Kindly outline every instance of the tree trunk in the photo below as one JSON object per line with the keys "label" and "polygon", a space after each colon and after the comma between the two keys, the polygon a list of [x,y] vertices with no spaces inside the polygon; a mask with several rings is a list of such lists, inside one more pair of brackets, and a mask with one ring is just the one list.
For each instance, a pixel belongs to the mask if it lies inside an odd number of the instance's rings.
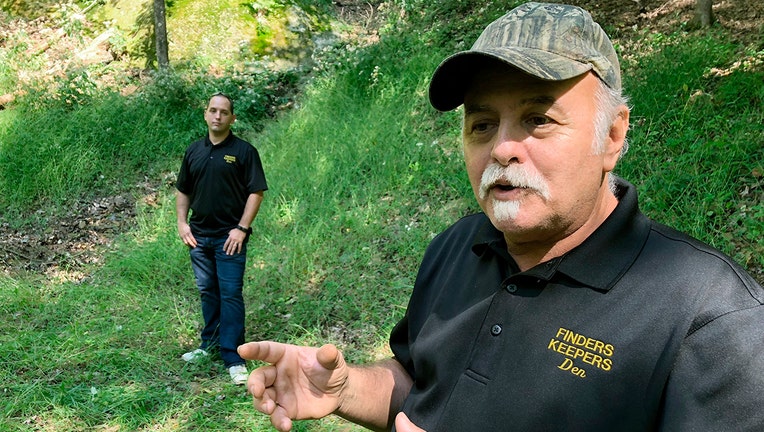
{"label": "tree trunk", "polygon": [[696,10],[695,19],[700,27],[708,27],[712,25],[714,21],[713,11],[712,8],[713,0],[696,0]]}
{"label": "tree trunk", "polygon": [[166,69],[169,65],[167,32],[166,25],[165,0],[154,0],[154,12],[155,32],[156,52],[158,64],[160,69]]}

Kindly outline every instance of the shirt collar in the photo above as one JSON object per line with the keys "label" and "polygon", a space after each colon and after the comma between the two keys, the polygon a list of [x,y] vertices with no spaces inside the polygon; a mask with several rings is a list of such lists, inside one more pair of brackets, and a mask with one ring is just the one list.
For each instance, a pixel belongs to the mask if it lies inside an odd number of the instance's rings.
{"label": "shirt collar", "polygon": [[[564,255],[540,264],[524,272],[537,278],[551,280],[558,272],[584,285],[595,289],[607,291],[612,288],[633,263],[647,239],[651,224],[649,219],[639,211],[636,188],[631,183],[616,177],[616,195],[619,201],[618,205],[601,226],[581,244]],[[475,254],[482,256],[490,251],[508,262],[514,273],[518,271],[517,265],[508,253],[503,233],[496,229],[486,217],[486,222],[475,236],[472,249]]]}
{"label": "shirt collar", "polygon": [[651,221],[639,211],[636,187],[620,178],[616,178],[616,195],[620,203],[601,226],[580,245],[560,258],[559,271],[576,280],[593,288],[604,290],[610,290],[633,263],[643,248],[651,228]]}
{"label": "shirt collar", "polygon": [[[234,134],[230,131],[227,137],[222,141],[218,144],[214,146],[217,148],[220,148],[228,146],[233,140],[235,138]],[[210,139],[209,140],[209,135],[208,133],[205,137],[205,146],[209,147],[213,145]]]}

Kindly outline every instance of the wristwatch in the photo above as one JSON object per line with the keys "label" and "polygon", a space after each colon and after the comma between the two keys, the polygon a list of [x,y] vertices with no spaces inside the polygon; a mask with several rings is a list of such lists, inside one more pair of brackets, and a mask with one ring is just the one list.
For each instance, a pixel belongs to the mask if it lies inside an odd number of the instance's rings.
{"label": "wristwatch", "polygon": [[250,227],[244,227],[240,225],[237,225],[236,228],[237,229],[242,231],[249,235],[250,234],[252,233],[252,228]]}

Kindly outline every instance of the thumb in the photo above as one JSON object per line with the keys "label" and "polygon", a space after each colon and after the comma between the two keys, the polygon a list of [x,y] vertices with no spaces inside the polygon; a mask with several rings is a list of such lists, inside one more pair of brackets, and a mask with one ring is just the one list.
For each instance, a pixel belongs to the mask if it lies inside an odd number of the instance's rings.
{"label": "thumb", "polygon": [[395,428],[397,432],[426,432],[414,424],[410,420],[405,413],[401,412],[396,415],[395,422]]}
{"label": "thumb", "polygon": [[326,344],[319,348],[316,354],[316,358],[321,366],[329,370],[335,370],[345,365],[344,357],[342,355],[335,345],[331,344]]}

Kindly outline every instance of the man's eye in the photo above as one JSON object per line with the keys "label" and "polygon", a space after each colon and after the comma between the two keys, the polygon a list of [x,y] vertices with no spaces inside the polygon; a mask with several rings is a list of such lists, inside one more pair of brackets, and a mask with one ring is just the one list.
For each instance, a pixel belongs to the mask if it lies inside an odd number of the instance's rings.
{"label": "man's eye", "polygon": [[483,132],[487,131],[490,127],[490,123],[475,123],[474,125],[473,123],[472,131],[475,132]]}
{"label": "man's eye", "polygon": [[527,122],[532,125],[535,126],[542,126],[550,123],[551,122],[549,118],[548,117],[540,116],[533,116],[528,118]]}

